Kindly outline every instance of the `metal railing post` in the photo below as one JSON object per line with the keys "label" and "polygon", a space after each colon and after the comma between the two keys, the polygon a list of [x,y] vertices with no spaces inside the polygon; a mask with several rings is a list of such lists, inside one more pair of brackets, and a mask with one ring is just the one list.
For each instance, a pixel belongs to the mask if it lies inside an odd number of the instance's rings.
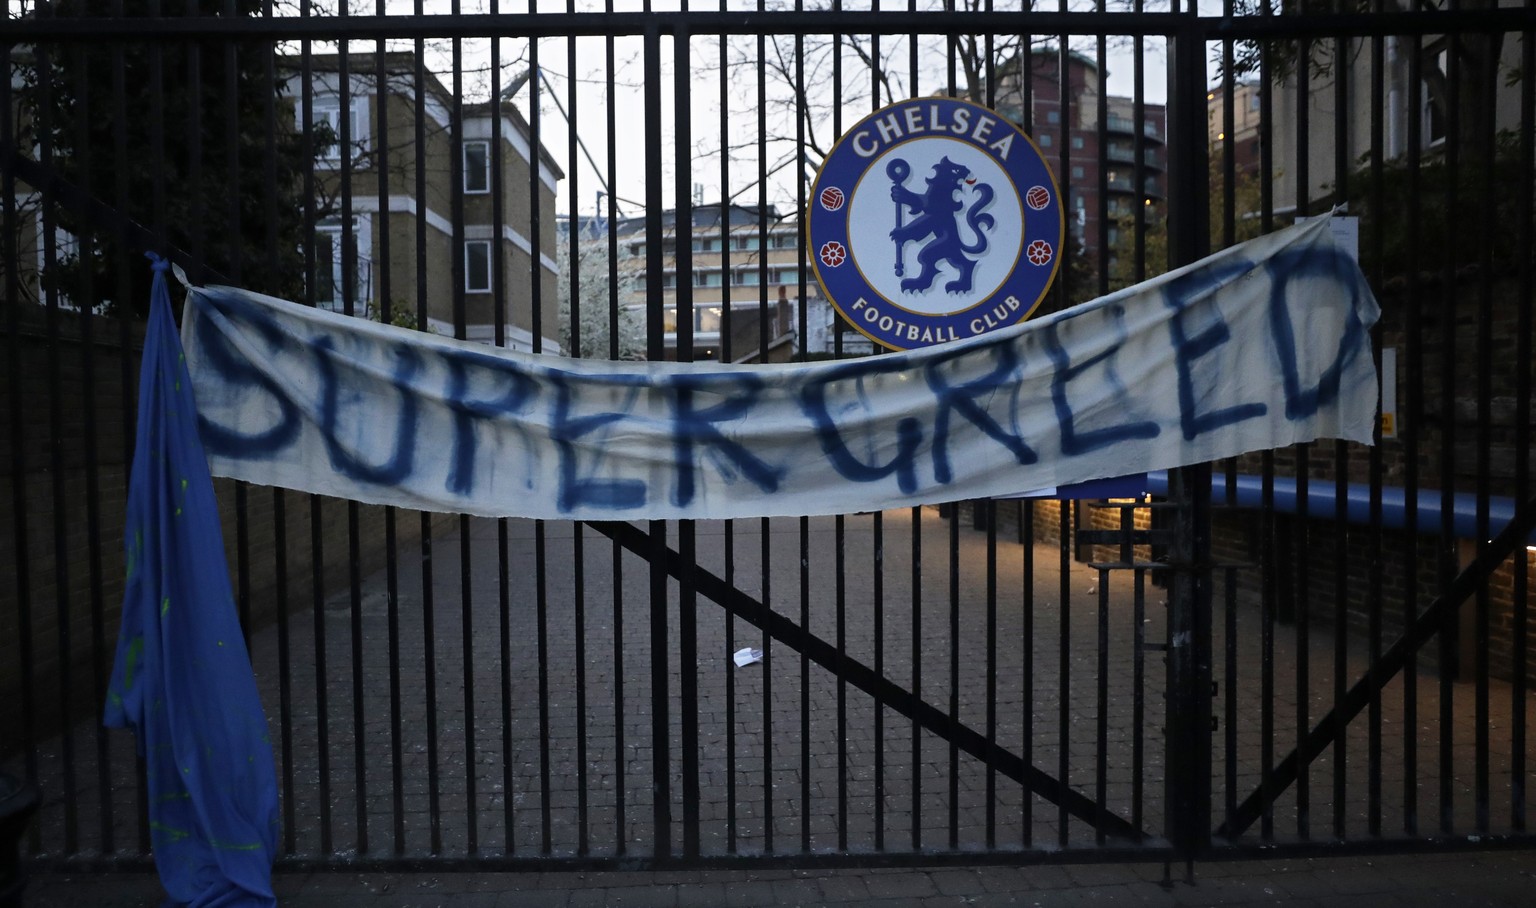
{"label": "metal railing post", "polygon": [[[1170,471],[1170,497],[1175,504],[1173,538],[1170,548],[1171,586],[1168,604],[1166,739],[1168,750],[1166,786],[1167,835],[1175,853],[1184,859],[1190,875],[1194,860],[1209,847],[1211,822],[1212,675],[1210,529],[1211,466],[1203,464]],[[1172,90],[1169,101],[1169,265],[1176,267],[1199,259],[1209,246],[1209,189],[1203,46],[1193,18],[1174,35],[1170,56]]]}

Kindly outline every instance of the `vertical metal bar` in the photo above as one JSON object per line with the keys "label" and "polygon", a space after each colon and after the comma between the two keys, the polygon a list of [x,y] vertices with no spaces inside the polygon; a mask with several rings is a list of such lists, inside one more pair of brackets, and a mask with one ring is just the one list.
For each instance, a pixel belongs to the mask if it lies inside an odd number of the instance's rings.
{"label": "vertical metal bar", "polygon": [[[321,516],[322,503],[319,495],[308,495],[311,540],[309,552],[314,701],[316,713],[316,769],[318,786],[320,849],[323,854],[332,852],[331,807],[329,769],[329,736],[328,683],[326,678],[323,526]],[[305,252],[305,304],[313,307],[317,304],[318,269],[321,265],[316,260],[316,200],[319,191],[312,163],[304,172],[303,233]],[[316,143],[314,132],[314,69],[312,44],[306,39],[301,42],[300,61],[301,96],[300,100],[301,130],[306,159],[312,161]],[[308,15],[311,11],[309,0],[302,0],[301,15]]]}
{"label": "vertical metal bar", "polygon": [[1146,608],[1146,570],[1138,568],[1133,571],[1133,649],[1132,656],[1133,678],[1132,727],[1132,826],[1136,829],[1139,843],[1145,820],[1145,693]]}
{"label": "vertical metal bar", "polygon": [[1260,668],[1260,740],[1261,838],[1266,841],[1274,837],[1274,804],[1277,793],[1274,780],[1275,683],[1274,670],[1275,659],[1277,586],[1282,569],[1276,556],[1275,545],[1278,536],[1274,492],[1275,466],[1274,451],[1266,450],[1261,454],[1261,601],[1260,632],[1261,663]]}
{"label": "vertical metal bar", "polygon": [[[404,784],[401,681],[397,511],[392,507],[385,507],[383,516],[384,528],[387,642],[389,658],[389,745],[391,764],[392,851],[397,857],[405,853]],[[378,212],[376,222],[379,260],[385,264],[379,271],[380,319],[387,324],[393,323],[396,314],[393,308],[391,222],[390,108],[393,95],[384,40],[379,39],[375,47],[375,104]],[[386,0],[377,0],[377,13],[384,14]]]}
{"label": "vertical metal bar", "polygon": [[[1299,764],[1295,782],[1297,836],[1309,838],[1311,814],[1310,762],[1304,758],[1305,751],[1300,745],[1309,730],[1311,689],[1310,662],[1311,589],[1310,585],[1312,552],[1309,482],[1311,444],[1302,443],[1294,446],[1297,509],[1293,529],[1293,556],[1295,569],[1291,576],[1295,599],[1294,612],[1287,617],[1294,621],[1296,656],[1295,682],[1296,716],[1294,732]],[[1297,88],[1295,105],[1296,143],[1293,153],[1297,171],[1296,182],[1295,217],[1310,214],[1310,189],[1311,73],[1312,44],[1310,39],[1303,38],[1297,41]],[[1345,605],[1337,600],[1334,604],[1335,616]],[[1343,751],[1335,750],[1335,764],[1344,756]],[[1343,742],[1335,740],[1335,748],[1343,748]]]}
{"label": "vertical metal bar", "polygon": [[[1476,550],[1479,556],[1485,552],[1492,534],[1489,514],[1492,435],[1493,361],[1493,251],[1498,167],[1494,118],[1490,114],[1486,128],[1471,139],[1476,143],[1482,171],[1482,196],[1485,203],[1481,205],[1476,338],[1477,429],[1476,434]],[[1490,692],[1489,687],[1491,628],[1492,619],[1489,578],[1485,575],[1476,586],[1475,599],[1474,781],[1476,829],[1486,834],[1490,824]],[[1496,61],[1488,61],[1488,65],[1472,69],[1471,77],[1478,81],[1473,87],[1482,109],[1491,112],[1497,110]],[[1488,47],[1487,36],[1469,36],[1469,40]]]}
{"label": "vertical metal bar", "polygon": [[[1020,503],[1019,526],[1022,559],[1021,578],[1021,707],[1022,711],[1020,756],[1024,767],[1034,766],[1034,610],[1035,606],[1034,533],[1034,502],[1026,499]],[[1026,849],[1032,848],[1034,841],[1034,794],[1026,788],[1021,795],[1021,846]],[[1026,102],[1024,109],[1028,117],[1029,106]],[[1026,72],[1028,72],[1028,63],[1026,50]]]}
{"label": "vertical metal bar", "polygon": [[838,849],[845,852],[848,847],[848,757],[847,692],[844,669],[847,643],[845,532],[845,516],[840,514],[834,518],[835,625],[836,651],[834,662],[834,673],[836,677],[836,715],[837,835]]}
{"label": "vertical metal bar", "polygon": [[[431,515],[420,514],[420,544],[424,677],[428,788],[429,854],[440,854],[442,847],[440,771],[439,763],[435,626],[436,622],[433,560],[433,531]],[[418,328],[424,329],[428,326],[427,241],[429,226],[427,219],[427,155],[415,154],[414,195],[419,202],[415,219],[416,311]],[[424,39],[418,37],[414,44],[413,67],[413,142],[416,149],[426,148],[427,96],[430,90],[425,65],[426,48]],[[415,0],[414,11],[419,16],[424,13],[424,0]]]}
{"label": "vertical metal bar", "polygon": [[922,508],[914,507],[911,511],[912,534],[911,557],[911,591],[912,601],[910,655],[912,664],[911,699],[913,720],[911,728],[911,847],[914,852],[921,848],[922,805],[921,793],[922,787],[922,730],[916,719],[916,708],[922,701],[922,656],[924,636],[922,629],[921,545],[922,525]]}
{"label": "vertical metal bar", "polygon": [[[1097,655],[1096,714],[1095,805],[1095,843],[1102,846],[1105,841],[1104,827],[1108,789],[1109,652],[1110,648],[1109,615],[1109,594],[1110,574],[1107,569],[1099,569],[1098,574]],[[1129,517],[1129,511],[1122,511],[1123,517]]]}
{"label": "vertical metal bar", "polygon": [[[673,33],[674,111],[674,145],[677,288],[677,362],[694,361],[694,323],[692,238],[694,221],[691,192],[692,178],[691,80],[685,74],[691,74],[690,34],[681,26]],[[697,595],[692,571],[684,571],[679,579],[678,617],[682,782],[683,855],[697,857],[700,848],[699,809],[699,713],[697,633]],[[678,552],[684,564],[695,564],[697,553],[695,521],[678,521]],[[723,220],[729,215],[721,204],[717,214]]]}
{"label": "vertical metal bar", "polygon": [[985,840],[988,850],[996,848],[996,800],[997,778],[995,763],[1000,750],[997,738],[997,687],[998,675],[997,652],[998,618],[998,579],[996,503],[992,498],[976,502],[975,506],[985,510],[987,540],[986,569],[986,695],[985,713],[987,750],[985,792]]}
{"label": "vertical metal bar", "polygon": [[[1169,747],[1177,747],[1181,757],[1167,760],[1167,808],[1169,840],[1176,852],[1189,863],[1209,846],[1211,786],[1211,608],[1210,523],[1211,468],[1209,463],[1170,471],[1171,498],[1176,502],[1168,624],[1167,726]],[[1169,252],[1171,266],[1197,261],[1209,243],[1207,142],[1187,140],[1177,143],[1182,153],[1170,156]],[[1205,124],[1203,47],[1199,32],[1188,26],[1176,34],[1170,49],[1172,73],[1169,106],[1170,136],[1196,137]]]}
{"label": "vertical metal bar", "polygon": [[[1406,350],[1406,390],[1402,423],[1398,429],[1403,438],[1404,524],[1406,538],[1401,569],[1410,582],[1405,583],[1401,615],[1404,628],[1418,618],[1418,582],[1420,558],[1420,531],[1418,514],[1420,453],[1424,384],[1423,339],[1420,313],[1423,302],[1417,269],[1409,268],[1406,282],[1404,331]],[[1407,80],[1412,97],[1407,105],[1406,196],[1409,201],[1405,231],[1407,248],[1415,255],[1419,247],[1421,112],[1419,97],[1422,82],[1421,55],[1417,37],[1398,39],[1407,45]],[[1417,652],[1407,653],[1403,670],[1402,738],[1403,760],[1403,831],[1410,836],[1418,833],[1418,753],[1419,749]]]}
{"label": "vertical metal bar", "polygon": [[[653,773],[652,778],[654,855],[661,859],[671,855],[671,781],[670,777],[667,582],[664,560],[666,545],[666,522],[649,520],[650,599],[650,633]],[[665,359],[662,276],[665,264],[663,254],[663,148],[659,131],[662,123],[661,85],[661,36],[658,26],[648,27],[644,35],[644,99],[647,124],[645,165],[648,326],[649,357],[655,362]],[[687,116],[686,109],[676,112],[679,119]]]}
{"label": "vertical metal bar", "polygon": [[[1060,605],[1058,642],[1057,743],[1057,779],[1064,780],[1069,778],[1072,743],[1071,724],[1071,662],[1071,568],[1072,502],[1068,499],[1058,499],[1058,593]],[[1058,801],[1057,818],[1058,848],[1066,848],[1069,842],[1070,817],[1064,798]],[[1066,58],[1064,50],[1058,57],[1058,72],[1065,73]],[[1062,99],[1064,105],[1066,92],[1062,91]]]}
{"label": "vertical metal bar", "polygon": [[[757,221],[759,289],[757,356],[760,362],[766,360],[770,342],[767,255],[768,224],[767,215],[767,132],[766,39],[759,34],[756,48],[758,61],[756,93],[757,109],[757,182],[758,190]],[[763,850],[768,854],[774,850],[774,807],[773,736],[772,709],[764,709],[762,718]],[[760,575],[764,604],[771,609],[771,526],[769,518],[760,520]],[[773,704],[772,639],[765,625],[762,629],[760,642],[763,655],[763,704]],[[766,9],[766,0],[758,0],[758,11]]]}
{"label": "vertical metal bar", "polygon": [[[614,792],[615,854],[623,856],[628,846],[627,822],[627,771],[624,696],[625,685],[623,583],[623,549],[615,539],[611,545],[612,583],[613,595],[612,604],[614,703]],[[618,211],[615,190],[617,183],[617,107],[614,74],[616,66],[616,43],[611,33],[604,41],[606,134],[608,138],[608,152],[606,160],[607,209],[609,268],[609,358],[619,358],[619,328],[620,324],[617,221]],[[606,9],[612,13],[613,0],[606,0]]]}
{"label": "vertical metal bar", "polygon": [[[911,701],[914,707],[921,702],[921,641],[923,637],[921,625],[922,600],[921,583],[921,549],[922,515],[921,508],[913,507],[910,512],[912,540],[911,577],[912,612],[911,619],[912,637],[911,641],[912,681]],[[921,730],[914,718],[911,730],[911,847],[914,852],[921,848],[922,803],[921,752]],[[908,35],[909,97],[919,97],[918,35]],[[917,0],[909,0],[908,9],[917,10]]]}
{"label": "vertical metal bar", "polygon": [[[280,704],[278,720],[281,748],[284,853],[291,855],[297,852],[295,774],[292,735],[293,722],[291,683],[286,498],[283,489],[272,489],[274,602],[278,637],[278,671]],[[262,150],[263,177],[266,185],[277,185],[278,89],[278,52],[275,45],[263,45],[261,53],[263,71],[259,89],[262,100],[265,129]],[[263,201],[263,219],[266,226],[264,243],[267,273],[276,275],[283,252],[279,237],[279,207],[276,193],[268,193]],[[114,105],[118,124],[126,123],[125,89],[119,79]],[[126,205],[126,183],[119,178],[118,207]],[[262,19],[269,19],[274,15],[271,0],[263,0]],[[114,67],[122,72],[122,50],[114,46]],[[126,159],[126,148],[120,146],[116,155],[119,161]],[[120,125],[117,131],[120,138],[124,130]]]}
{"label": "vertical metal bar", "polygon": [[[836,707],[837,845],[839,852],[848,850],[848,770],[847,685],[844,677],[847,640],[846,600],[845,517],[841,514],[834,517],[836,657],[834,667],[837,703]],[[834,33],[832,92],[833,99],[832,136],[843,135],[842,117],[843,101],[842,36]],[[801,254],[800,308],[802,314],[799,334],[802,358],[808,358],[808,332],[805,318],[807,291],[803,267],[805,257]],[[839,11],[843,8],[842,0],[834,0],[833,7]]]}
{"label": "vertical metal bar", "polygon": [[318,495],[309,495],[311,592],[316,723],[316,746],[318,782],[320,848],[322,855],[334,852],[333,840],[330,765],[330,724],[325,595],[323,499]]}
{"label": "vertical metal bar", "polygon": [[[1523,551],[1517,548],[1514,563],[1511,688],[1511,827],[1521,832],[1527,829],[1527,715],[1529,632],[1529,580],[1531,553],[1528,545]],[[1518,248],[1530,250],[1536,237],[1536,220],[1533,216],[1532,193],[1536,170],[1536,80],[1526,78],[1521,85],[1519,142],[1521,184],[1517,189],[1517,224]],[[1533,301],[1536,297],[1536,277],[1530,256],[1522,256],[1518,266],[1519,299],[1524,301],[1517,314],[1516,364],[1531,362]],[[1515,440],[1514,493],[1518,502],[1530,499],[1530,432],[1517,432]],[[1530,414],[1532,401],[1531,372],[1521,369],[1516,376],[1516,414]],[[1522,72],[1536,72],[1536,29],[1522,33]]]}
{"label": "vertical metal bar", "polygon": [[[1373,430],[1373,444],[1369,453],[1369,471],[1368,624],[1367,633],[1368,661],[1373,667],[1379,664],[1382,652],[1383,580],[1383,520],[1382,504],[1383,466],[1381,422],[1379,415]],[[1385,38],[1378,33],[1371,38],[1371,101],[1370,208],[1379,222],[1385,209],[1382,150],[1385,146]],[[1368,776],[1368,833],[1375,838],[1381,836],[1382,794],[1382,678],[1373,671],[1368,712],[1367,772]],[[1375,286],[1383,286],[1383,225],[1378,223],[1371,236],[1371,259],[1375,264],[1371,278]],[[1372,331],[1372,343],[1383,388],[1395,386],[1396,376],[1384,374],[1381,366],[1384,332],[1379,319]],[[1378,0],[1378,11],[1384,4],[1384,0]]]}
{"label": "vertical metal bar", "polygon": [[[81,379],[87,402],[83,409],[82,463],[85,475],[84,501],[87,509],[87,549],[90,605],[90,655],[93,692],[107,689],[108,647],[105,630],[101,547],[102,533],[98,444],[97,409],[94,403],[96,385],[95,356],[96,292],[91,268],[83,268],[82,273],[84,301],[90,304],[81,307],[79,321],[81,333],[79,346]],[[87,196],[95,193],[91,178],[94,169],[89,127],[94,123],[89,87],[91,59],[80,46],[74,49],[76,108],[74,114],[77,137],[73,146],[80,158],[79,187]],[[113,814],[109,743],[105,728],[99,723],[93,723],[98,793],[99,846],[105,854],[113,850]]]}
{"label": "vertical metal bar", "polygon": [[1237,807],[1238,765],[1238,721],[1237,694],[1239,682],[1237,582],[1236,568],[1228,567],[1225,573],[1224,628],[1224,715],[1223,722],[1224,744],[1224,827],[1232,829]]}
{"label": "vertical metal bar", "polygon": [[[540,813],[540,847],[543,854],[550,854],[553,848],[552,787],[552,765],[550,730],[548,558],[548,528],[545,520],[535,520],[534,524],[535,616],[536,627],[539,743]],[[542,295],[544,283],[540,269],[542,201],[537,148],[542,148],[541,81],[537,76],[540,66],[539,41],[533,38],[529,42],[528,120],[529,124],[530,168],[528,178],[529,206],[529,232],[531,268],[538,278],[530,282],[530,294],[532,349],[535,354],[543,352]]]}
{"label": "vertical metal bar", "polygon": [[[1456,343],[1456,318],[1444,319],[1440,333],[1441,347],[1439,411],[1441,420],[1440,457],[1440,549],[1438,589],[1448,589],[1458,569],[1454,523],[1456,479],[1455,433]],[[1454,682],[1464,669],[1459,660],[1459,640],[1456,611],[1449,611],[1440,635],[1439,670],[1439,757],[1440,829],[1449,834],[1454,828],[1455,757]],[[1445,113],[1444,163],[1446,211],[1459,211],[1459,165],[1460,131],[1458,105],[1447,103]],[[1458,257],[1454,233],[1451,234],[1441,275],[1443,312],[1455,314],[1459,302],[1455,272]],[[1447,36],[1446,98],[1459,97],[1459,42],[1455,35]]]}
{"label": "vertical metal bar", "polygon": [[949,505],[949,559],[948,570],[949,592],[949,610],[948,633],[950,651],[949,656],[949,706],[947,718],[947,735],[949,742],[948,824],[949,828],[949,849],[956,850],[959,846],[959,755],[958,738],[960,699],[960,530],[961,519],[958,502]]}
{"label": "vertical metal bar", "polygon": [[[1337,750],[1333,768],[1334,836],[1341,839],[1346,835],[1347,725],[1343,703],[1349,681],[1349,606],[1348,539],[1350,532],[1347,517],[1349,468],[1347,444],[1337,439],[1334,443],[1334,513],[1333,544],[1335,644],[1334,685],[1334,715],[1339,717],[1336,727]],[[1348,89],[1351,80],[1340,75],[1334,78],[1334,116],[1335,146],[1334,151],[1335,199],[1349,199],[1352,162],[1349,152],[1350,114],[1353,109]],[[1335,60],[1345,60],[1348,55],[1348,40],[1337,36],[1333,41]]]}
{"label": "vertical metal bar", "polygon": [[[369,852],[364,694],[361,553],[359,504],[349,500],[346,504],[349,587],[349,637],[350,641],[354,791],[358,853]],[[342,271],[343,311],[350,316],[366,315],[368,301],[364,301],[365,312],[356,311],[358,265],[371,250],[359,250],[353,219],[354,214],[352,184],[354,143],[370,141],[368,136],[353,136],[350,113],[353,102],[351,73],[347,41],[338,42],[339,125],[341,132],[340,167],[341,243],[340,259]],[[368,144],[375,149],[386,143],[387,138],[381,133]],[[345,3],[337,11],[343,18],[349,13]]]}
{"label": "vertical metal bar", "polygon": [[[23,303],[18,267],[5,268],[6,316],[6,386],[8,390],[10,421],[11,506],[10,510],[16,591],[18,667],[21,681],[19,695],[20,730],[15,743],[22,753],[27,780],[38,781],[34,678],[32,572],[26,481],[28,459],[24,439],[19,318]],[[3,208],[4,228],[0,241],[7,262],[21,261],[21,215],[15,170],[8,167],[0,170],[0,204]],[[12,79],[0,80],[0,141],[6,149],[17,147],[18,136],[17,123],[18,107]],[[27,852],[35,854],[41,851],[39,824],[33,824],[28,836]],[[12,45],[2,49],[9,73],[15,65]],[[121,133],[125,121],[119,118],[115,132]],[[124,435],[128,436],[131,423],[125,422]],[[125,343],[123,362],[130,360]]]}
{"label": "vertical metal bar", "polygon": [[[873,664],[876,677],[885,678],[884,617],[884,597],[883,514],[878,512],[872,518],[873,555],[872,586],[873,618]],[[873,711],[874,771],[874,848],[877,852],[885,850],[885,802],[886,796],[885,773],[885,704],[882,696],[877,693],[874,698]]]}
{"label": "vertical metal bar", "polygon": [[801,850],[807,853],[811,850],[810,794],[811,786],[811,757],[810,753],[812,732],[810,686],[810,662],[806,642],[810,637],[810,577],[809,518],[801,517],[798,522],[799,538],[799,624],[802,643],[799,647],[800,659],[800,806]]}
{"label": "vertical metal bar", "polygon": [[[590,849],[590,804],[588,771],[588,750],[586,618],[586,593],[584,524],[577,522],[572,525],[572,573],[573,577],[576,723],[577,854],[586,855]],[[571,357],[598,355],[602,351],[587,351],[582,348],[580,274],[581,251],[578,241],[580,220],[578,216],[581,185],[578,170],[574,168],[567,176],[570,224],[568,263],[570,313]],[[576,79],[572,78],[568,83],[567,106],[567,146],[574,154],[580,140],[577,128],[579,113]],[[575,36],[567,36],[567,71],[573,75],[579,70]],[[500,212],[501,192],[494,195],[498,208],[496,235],[500,237],[502,231]],[[498,128],[501,121],[499,92],[492,94]],[[498,300],[497,312],[498,324],[503,322],[503,309]],[[617,325],[610,325],[609,332],[617,341]],[[569,0],[568,12],[575,12],[575,0]],[[500,44],[493,39],[493,49]]]}
{"label": "vertical metal bar", "polygon": [[[51,519],[57,677],[55,684],[55,708],[60,722],[59,741],[63,784],[66,791],[75,792],[75,745],[72,716],[72,659],[70,571],[66,521],[68,480],[65,475],[61,351],[59,290],[44,283],[46,357],[49,409],[47,442],[52,512]],[[53,87],[55,78],[51,49],[41,46],[36,53],[39,93],[36,139],[38,159],[45,170],[54,167],[53,135],[55,128],[65,128],[66,123],[55,126]],[[58,262],[57,238],[59,229],[52,199],[43,194],[40,221],[44,262],[51,266]],[[78,849],[78,799],[69,796],[63,804],[63,853],[74,854]]]}
{"label": "vertical metal bar", "polygon": [[[471,855],[478,851],[477,751],[474,690],[474,600],[471,580],[473,569],[470,517],[460,513],[458,520],[460,583],[460,644],[463,699],[464,796],[466,852]],[[467,274],[464,185],[464,111],[463,46],[461,38],[453,38],[450,52],[453,82],[449,133],[449,189],[453,231],[451,261],[454,337],[467,339]],[[541,286],[537,230],[530,229],[533,287]],[[540,144],[535,133],[530,142],[530,185],[537,185]],[[491,240],[489,257],[492,262],[499,260],[501,239],[498,234]],[[539,196],[536,191],[530,193],[530,223],[536,224]],[[499,146],[499,124],[494,124],[492,146]],[[451,11],[455,16],[460,12],[460,0],[452,0]]]}

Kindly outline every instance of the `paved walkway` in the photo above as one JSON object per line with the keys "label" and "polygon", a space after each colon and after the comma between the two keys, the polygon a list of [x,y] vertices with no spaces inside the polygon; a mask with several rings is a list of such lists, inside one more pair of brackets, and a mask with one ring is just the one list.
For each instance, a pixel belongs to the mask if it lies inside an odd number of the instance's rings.
{"label": "paved walkway", "polygon": [[[302,610],[253,637],[253,660],[279,747],[286,853],[302,858],[388,853],[497,854],[647,854],[654,837],[653,717],[648,564],[589,530],[511,520],[504,540],[493,520],[437,538],[430,563],[403,552],[393,608],[382,575],[363,579],[355,610],[347,591],[328,590],[320,611]],[[1138,660],[1136,643],[1165,640],[1161,591],[1062,560],[1059,551],[958,531],[928,510],[856,517],[698,527],[697,563],[858,660],[971,729],[996,724],[996,741],[1090,798],[1101,785],[1107,810],[1156,836],[1162,829],[1162,664],[1156,651]],[[944,723],[925,729],[804,659],[792,640],[773,639],[703,599],[693,613],[695,646],[684,656],[677,583],[669,583],[667,660],[672,848],[681,845],[692,805],[701,853],[936,849],[1093,847],[1093,825],[947,745]],[[984,869],[397,875],[343,873],[279,875],[284,906],[561,905],[1052,905],[1094,900],[1131,904],[1536,905],[1536,851],[1200,865],[1196,884],[1161,888],[1162,865],[1090,865]],[[1428,834],[1445,820],[1459,835],[1477,829],[1473,785],[1478,754],[1471,688],[1425,675],[1407,687],[1399,676],[1382,692],[1379,741],[1363,716],[1347,729],[1348,761],[1330,747],[1275,801],[1273,840],[1366,840],[1375,809],[1384,835]],[[1354,640],[1341,650],[1324,627],[1266,627],[1252,607],[1234,605],[1217,616],[1217,653],[1232,639],[1235,671],[1220,665],[1222,722],[1214,743],[1214,819],[1258,785],[1267,738],[1277,761],[1335,702],[1335,667],[1358,678],[1366,648]],[[72,775],[59,740],[38,749],[45,799],[37,838],[24,846],[45,860],[135,853],[141,847],[132,739],[85,722],[75,731]],[[158,905],[154,876],[41,877],[28,896],[33,907]],[[1511,693],[1492,689],[1487,766],[1492,833],[1506,832],[1512,786]],[[683,678],[696,683],[698,801],[683,803]],[[738,670],[728,657],[744,645],[767,649],[768,661]],[[1534,725],[1536,701],[1514,698]],[[1444,696],[1452,722],[1436,723]]]}
{"label": "paved walkway", "polygon": [[[1164,887],[1162,865],[1087,865],[889,870],[399,875],[315,874],[278,875],[276,882],[282,908],[435,908],[577,908],[581,906],[657,906],[661,908],[856,905],[874,908],[936,908],[942,906],[1037,906],[1111,904],[1139,906],[1280,905],[1354,908],[1373,906],[1491,906],[1523,908],[1536,904],[1536,850],[1199,864],[1193,885],[1180,879]],[[27,893],[27,908],[138,908],[158,905],[161,892],[153,875],[77,877],[49,876],[34,879]]]}

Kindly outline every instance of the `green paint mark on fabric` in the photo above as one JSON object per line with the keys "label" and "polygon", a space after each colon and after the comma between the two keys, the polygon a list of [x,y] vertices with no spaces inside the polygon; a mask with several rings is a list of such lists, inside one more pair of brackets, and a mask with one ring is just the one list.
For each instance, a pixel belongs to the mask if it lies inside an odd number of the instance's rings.
{"label": "green paint mark on fabric", "polygon": [[215,848],[226,850],[247,851],[252,851],[259,850],[265,847],[262,843],[228,843],[215,840],[210,840],[210,844]]}
{"label": "green paint mark on fabric", "polygon": [[155,798],[155,803],[165,803],[173,801],[191,800],[191,792],[183,791],[167,794],[163,794]]}
{"label": "green paint mark on fabric", "polygon": [[130,690],[133,686],[135,669],[138,659],[142,652],[144,644],[142,636],[136,636],[130,642],[124,665],[124,688]]}
{"label": "green paint mark on fabric", "polygon": [[190,833],[184,830],[169,826],[160,822],[151,821],[150,828],[155,831],[160,832],[169,837],[171,841],[179,841],[190,837]]}
{"label": "green paint mark on fabric", "polygon": [[164,597],[162,601],[161,610],[161,616],[164,617],[168,612],[170,603],[169,601],[169,597]]}

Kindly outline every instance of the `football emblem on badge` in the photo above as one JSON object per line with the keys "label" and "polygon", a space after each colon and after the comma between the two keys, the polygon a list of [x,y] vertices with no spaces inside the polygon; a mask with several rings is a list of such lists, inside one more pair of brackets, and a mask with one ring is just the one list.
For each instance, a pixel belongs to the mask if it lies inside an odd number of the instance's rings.
{"label": "football emblem on badge", "polygon": [[811,263],[828,299],[854,328],[885,347],[907,349],[972,337],[1019,322],[1033,311],[1056,277],[1065,224],[1054,177],[1033,141],[998,113],[955,98],[923,98],[898,103],[864,118],[841,138],[819,170],[807,214],[807,243],[817,254]]}

